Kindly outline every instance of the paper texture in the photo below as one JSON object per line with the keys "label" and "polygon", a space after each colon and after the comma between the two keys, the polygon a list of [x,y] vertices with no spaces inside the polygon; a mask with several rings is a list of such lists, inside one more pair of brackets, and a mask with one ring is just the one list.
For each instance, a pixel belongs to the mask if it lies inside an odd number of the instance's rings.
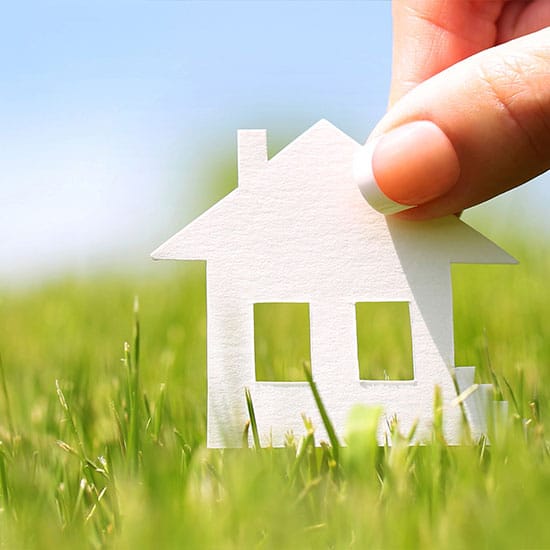
{"label": "paper texture", "polygon": [[[323,119],[268,161],[265,130],[239,130],[238,149],[239,187],[153,252],[154,259],[207,260],[208,447],[240,447],[247,414],[243,388],[250,388],[263,445],[283,446],[286,432],[303,435],[302,412],[313,419],[318,439],[327,439],[307,383],[261,382],[255,381],[253,303],[270,302],[308,302],[310,310],[311,367],[316,384],[342,442],[347,415],[354,404],[381,405],[385,411],[379,427],[379,442],[383,444],[388,420],[396,415],[404,433],[418,420],[417,441],[428,437],[433,416],[434,385],[440,386],[444,400],[445,436],[452,445],[461,441],[461,408],[451,403],[456,398],[452,318],[451,263],[515,263],[513,257],[454,216],[426,222],[406,222],[385,217],[369,206],[353,180],[353,159],[361,145]],[[413,354],[414,381],[363,381],[359,380],[355,310],[355,302],[401,301],[409,303]],[[468,419],[475,437],[485,430],[483,405],[474,393],[466,402]],[[461,371],[461,390],[473,381],[473,371]]]}

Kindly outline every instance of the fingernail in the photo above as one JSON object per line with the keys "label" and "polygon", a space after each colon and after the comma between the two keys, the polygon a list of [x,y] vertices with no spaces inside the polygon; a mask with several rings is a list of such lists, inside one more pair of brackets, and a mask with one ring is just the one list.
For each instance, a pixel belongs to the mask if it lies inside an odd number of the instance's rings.
{"label": "fingernail", "polygon": [[437,125],[429,121],[417,121],[402,126],[367,143],[358,154],[355,160],[354,170],[356,181],[363,195],[372,207],[387,215],[396,213],[425,203],[447,193],[457,182],[460,172],[459,161],[453,146],[449,139]]}

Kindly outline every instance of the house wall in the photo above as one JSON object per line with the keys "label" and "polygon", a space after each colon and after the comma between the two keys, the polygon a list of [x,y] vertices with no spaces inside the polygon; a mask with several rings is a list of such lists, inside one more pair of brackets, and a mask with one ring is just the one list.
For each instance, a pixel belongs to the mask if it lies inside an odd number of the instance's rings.
{"label": "house wall", "polygon": [[207,263],[207,367],[208,389],[208,424],[207,445],[213,448],[241,446],[243,429],[248,418],[245,401],[244,388],[251,387],[254,382],[254,367],[248,356],[248,350],[253,347],[253,335],[250,329],[251,313],[247,303],[227,286],[223,271],[211,269]]}
{"label": "house wall", "polygon": [[[253,307],[256,302],[308,302],[310,306],[310,336],[312,369],[314,378],[339,435],[343,439],[347,415],[352,404],[382,405],[388,419],[397,415],[403,430],[408,431],[419,417],[422,433],[428,433],[433,413],[434,384],[441,386],[447,403],[456,396],[448,367],[441,355],[437,340],[449,332],[449,327],[441,324],[437,309],[418,305],[416,298],[428,292],[436,295],[439,309],[447,307],[451,290],[444,285],[414,285],[414,292],[409,293],[415,381],[359,381],[355,303],[364,300],[365,292],[353,297],[336,297],[320,299],[316,296],[294,296],[291,284],[287,289],[279,287],[269,290],[265,282],[261,293],[252,287],[245,291],[235,274],[215,262],[208,262],[207,269],[208,380],[208,446],[213,447],[241,446],[243,429],[248,417],[244,394],[245,386],[251,390],[257,418],[264,444],[282,445],[289,429],[299,436],[304,433],[302,414],[306,414],[318,428],[318,437],[326,439],[321,420],[307,383],[256,382],[254,359],[254,328]],[[379,437],[383,441],[385,427],[383,423]],[[389,301],[386,295],[380,301]]]}

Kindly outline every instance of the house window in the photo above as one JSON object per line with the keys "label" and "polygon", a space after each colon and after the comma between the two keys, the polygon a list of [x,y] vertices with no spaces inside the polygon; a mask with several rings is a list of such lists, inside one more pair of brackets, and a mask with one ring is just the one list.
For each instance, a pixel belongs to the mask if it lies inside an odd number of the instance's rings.
{"label": "house window", "polygon": [[254,344],[256,381],[305,381],[303,366],[304,361],[310,362],[310,336],[309,303],[255,303],[254,308]]}
{"label": "house window", "polygon": [[361,302],[356,304],[357,336],[360,379],[365,380],[410,380],[414,378],[412,355],[412,345],[409,306],[408,302]]}

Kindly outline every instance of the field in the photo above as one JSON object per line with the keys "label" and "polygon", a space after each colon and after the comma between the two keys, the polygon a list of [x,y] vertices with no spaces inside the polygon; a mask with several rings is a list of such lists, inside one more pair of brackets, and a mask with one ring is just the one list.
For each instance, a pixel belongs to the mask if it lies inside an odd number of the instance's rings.
{"label": "field", "polygon": [[[502,243],[522,262],[519,266],[454,266],[456,365],[477,365],[478,382],[491,382],[510,404],[510,418],[491,439],[491,443],[449,448],[441,437],[439,410],[434,410],[434,435],[428,445],[408,447],[406,435],[394,429],[392,447],[378,448],[373,442],[377,411],[359,410],[350,425],[349,446],[314,448],[315,432],[307,426],[283,449],[212,451],[206,449],[206,342],[204,264],[158,264],[144,276],[95,276],[88,279],[62,278],[32,289],[0,291],[0,351],[2,358],[0,393],[0,547],[5,548],[236,548],[550,548],[550,459],[548,406],[550,402],[549,251],[540,241],[514,238]],[[139,314],[134,315],[134,297],[139,296]]]}

